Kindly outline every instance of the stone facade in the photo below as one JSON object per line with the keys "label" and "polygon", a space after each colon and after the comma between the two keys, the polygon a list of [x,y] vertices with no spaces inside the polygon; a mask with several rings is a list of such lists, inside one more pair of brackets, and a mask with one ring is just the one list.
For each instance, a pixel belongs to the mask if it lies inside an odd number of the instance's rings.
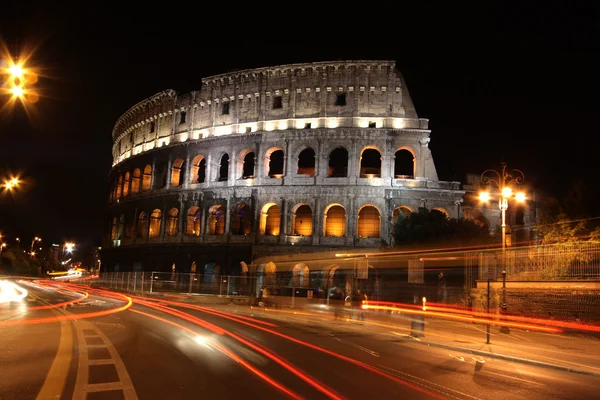
{"label": "stone facade", "polygon": [[391,244],[392,219],[399,213],[413,211],[422,206],[439,209],[451,217],[459,216],[463,194],[459,182],[439,182],[429,146],[428,120],[418,118],[405,83],[393,61],[348,61],[287,65],[234,72],[202,79],[201,90],[181,95],[169,89],[135,105],[118,120],[113,131],[113,166],[109,175],[110,191],[102,256],[103,270],[168,270],[175,261],[179,272],[188,272],[193,261],[201,270],[206,263],[216,263],[231,274],[240,273],[240,262],[251,265],[254,258],[270,254],[300,251],[315,252],[341,248],[378,247]]}

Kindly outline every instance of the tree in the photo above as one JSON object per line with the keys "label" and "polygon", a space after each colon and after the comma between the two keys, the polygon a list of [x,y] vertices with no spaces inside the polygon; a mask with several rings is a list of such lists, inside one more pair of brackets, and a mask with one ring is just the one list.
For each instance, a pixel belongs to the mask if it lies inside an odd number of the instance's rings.
{"label": "tree", "polygon": [[440,243],[458,245],[466,245],[485,244],[489,243],[490,237],[487,229],[473,221],[462,218],[458,219],[454,218],[447,218],[445,214],[437,210],[429,210],[425,208],[419,208],[418,212],[413,212],[406,217],[400,213],[393,226],[393,235],[396,245],[416,243]]}

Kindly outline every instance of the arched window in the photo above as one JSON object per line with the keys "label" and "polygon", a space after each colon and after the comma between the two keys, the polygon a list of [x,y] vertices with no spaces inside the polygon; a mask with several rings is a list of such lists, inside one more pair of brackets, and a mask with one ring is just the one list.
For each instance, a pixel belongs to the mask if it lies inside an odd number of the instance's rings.
{"label": "arched window", "polygon": [[249,152],[249,153],[245,155],[243,162],[242,175],[242,179],[254,178],[255,174],[255,153],[253,152]]}
{"label": "arched window", "polygon": [[232,235],[249,235],[251,232],[251,226],[252,218],[249,206],[245,204],[242,204],[238,207],[236,212],[232,214],[231,231]]}
{"label": "arched window", "polygon": [[405,149],[400,149],[395,153],[394,168],[394,174],[395,178],[400,179],[413,179],[414,177],[415,169],[414,156],[409,150]]}
{"label": "arched window", "polygon": [[346,211],[342,206],[338,205],[334,205],[329,208],[326,212],[325,219],[325,236],[341,237],[346,235]]}
{"label": "arched window", "polygon": [[130,172],[126,172],[124,177],[123,188],[123,196],[125,196],[129,195],[130,176]]}
{"label": "arched window", "polygon": [[150,222],[149,237],[152,238],[159,237],[160,235],[161,226],[162,218],[162,213],[160,209],[154,209],[151,214],[150,218]]}
{"label": "arched window", "polygon": [[380,229],[381,221],[379,211],[375,207],[371,206],[365,206],[360,209],[358,217],[358,236],[368,238],[380,238]]}
{"label": "arched window", "polygon": [[137,237],[140,238],[145,238],[147,234],[148,230],[148,223],[146,214],[143,210],[139,215],[137,225]]}
{"label": "arched window", "polygon": [[112,221],[111,228],[110,240],[115,240],[117,237],[117,219],[115,216]]}
{"label": "arched window", "polygon": [[393,221],[395,222],[401,212],[404,217],[408,217],[412,211],[409,207],[405,206],[400,206],[395,209],[394,208],[393,217]]}
{"label": "arched window", "polygon": [[283,151],[279,149],[274,151],[268,156],[269,160],[268,167],[268,176],[272,178],[280,178],[283,176],[284,164],[284,155]]}
{"label": "arched window", "polygon": [[331,152],[329,156],[328,171],[328,177],[347,177],[348,165],[348,151],[341,147],[335,149]]}
{"label": "arched window", "polygon": [[118,199],[120,198],[122,194],[123,181],[123,177],[121,174],[118,178],[116,192],[116,198]]}
{"label": "arched window", "polygon": [[229,168],[229,158],[228,154],[224,154],[221,158],[220,164],[218,181],[226,181],[228,180]]}
{"label": "arched window", "polygon": [[311,208],[307,205],[301,205],[296,211],[294,215],[293,230],[293,235],[304,236],[311,236],[313,232],[312,221],[312,217],[313,217]]}
{"label": "arched window", "polygon": [[150,165],[146,165],[144,169],[142,184],[142,191],[146,191],[151,189],[152,173],[152,166]]}
{"label": "arched window", "polygon": [[173,236],[177,235],[178,231],[178,227],[179,211],[177,208],[172,208],[167,211],[166,232],[167,236]]}
{"label": "arched window", "polygon": [[194,184],[195,183],[204,183],[206,175],[206,161],[205,157],[201,155],[197,155],[192,161],[191,168],[191,172],[190,183]]}
{"label": "arched window", "polygon": [[362,152],[360,163],[360,177],[363,178],[381,177],[381,155],[379,151],[374,149],[367,149]]}
{"label": "arched window", "polygon": [[310,272],[308,266],[302,263],[301,264],[297,264],[293,267],[292,274],[292,287],[304,287],[308,286],[309,282],[309,276]]}
{"label": "arched window", "polygon": [[311,148],[306,148],[299,154],[298,159],[298,165],[297,174],[300,175],[315,176],[315,151]]}
{"label": "arched window", "polygon": [[181,186],[184,181],[185,169],[185,161],[182,159],[176,159],[173,163],[171,170],[171,186],[176,187]]}
{"label": "arched window", "polygon": [[209,215],[207,225],[207,233],[210,235],[223,235],[225,232],[225,213],[223,207],[220,205],[214,205],[209,211]]}
{"label": "arched window", "polygon": [[280,208],[276,204],[271,203],[264,206],[262,210],[260,221],[260,235],[271,235],[275,236],[280,234]]}
{"label": "arched window", "polygon": [[194,206],[189,209],[187,214],[186,235],[193,236],[199,236],[201,233],[201,211],[198,206]]}
{"label": "arched window", "polygon": [[441,207],[435,207],[437,208],[433,208],[432,211],[434,210],[440,212],[445,218],[449,218],[449,214],[447,210]]}
{"label": "arched window", "polygon": [[138,193],[140,190],[140,184],[141,172],[139,168],[135,168],[132,175],[131,188],[131,192],[134,193]]}
{"label": "arched window", "polygon": [[124,215],[121,215],[118,222],[117,226],[116,239],[119,240],[122,238],[123,234],[124,227],[125,223],[125,219]]}

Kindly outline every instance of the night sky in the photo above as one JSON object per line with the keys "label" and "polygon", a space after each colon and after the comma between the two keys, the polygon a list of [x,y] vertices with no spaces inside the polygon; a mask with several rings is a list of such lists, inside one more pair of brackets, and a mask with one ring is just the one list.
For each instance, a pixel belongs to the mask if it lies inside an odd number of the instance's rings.
{"label": "night sky", "polygon": [[134,104],[166,88],[184,92],[200,89],[201,78],[235,70],[289,63],[351,59],[392,59],[404,75],[419,117],[430,119],[431,148],[440,179],[464,181],[465,175],[499,167],[501,160],[524,171],[527,182],[559,198],[580,177],[591,187],[596,186],[598,82],[598,10],[595,3],[545,1],[542,8],[488,9],[431,8],[418,10],[380,8],[370,13],[354,11],[345,16],[335,10],[319,19],[317,9],[295,17],[282,11],[282,16],[260,15],[261,10],[229,9],[217,12],[195,11],[186,3],[160,3],[159,7],[147,5],[148,11],[85,4],[87,8],[64,7],[54,4],[3,5],[0,20],[0,38],[13,56],[35,49],[28,65],[40,68],[42,74],[37,86],[43,96],[37,104],[2,111],[0,119],[0,175],[20,173],[27,183],[15,197],[0,196],[0,232],[12,237],[42,236],[47,244],[73,240],[86,248],[101,241],[103,215],[107,202],[107,178],[111,163],[111,131],[116,120]]}

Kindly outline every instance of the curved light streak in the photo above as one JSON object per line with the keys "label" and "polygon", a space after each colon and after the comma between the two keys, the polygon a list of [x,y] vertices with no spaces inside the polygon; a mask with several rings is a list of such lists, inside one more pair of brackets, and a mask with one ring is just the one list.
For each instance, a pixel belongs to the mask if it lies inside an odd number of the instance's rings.
{"label": "curved light streak", "polygon": [[186,313],[169,307],[155,304],[150,302],[137,300],[136,302],[163,312],[170,314],[211,330],[216,333],[223,334],[231,337],[237,341],[253,349],[281,366],[330,398],[337,400],[342,400],[342,398],[330,388],[321,383],[317,380],[299,369],[291,365],[288,361],[277,356],[270,351],[238,335]]}
{"label": "curved light streak", "polygon": [[[394,381],[404,386],[425,394],[437,399],[445,399],[444,397],[398,378],[360,361],[342,355],[315,345],[303,341],[262,326],[240,320],[236,320],[236,322],[267,332],[293,342],[318,351],[348,362],[358,366]],[[168,307],[158,306],[152,303],[151,307],[163,308],[168,309]],[[175,302],[170,303],[177,303],[178,306],[184,307],[188,305],[186,304]],[[234,320],[234,318],[223,315],[219,315],[223,318]],[[186,313],[180,312],[182,314],[187,315]],[[206,312],[205,310],[201,310],[199,311]]]}
{"label": "curved light streak", "polygon": [[29,295],[26,289],[22,288],[14,283],[9,281],[4,280],[0,280],[0,303],[4,303],[16,301],[20,301]]}
{"label": "curved light streak", "polygon": [[[293,398],[299,400],[303,398],[301,397],[259,370],[222,346],[217,343],[212,343],[211,345],[216,348],[229,357],[271,385]],[[147,313],[134,309],[130,309],[130,311],[169,324],[178,328],[195,336],[198,334],[191,329],[175,322]]]}
{"label": "curved light streak", "polygon": [[123,296],[128,302],[123,306],[106,310],[86,313],[80,313],[65,315],[51,317],[19,320],[0,321],[0,326],[8,326],[29,325],[47,323],[62,321],[91,318],[104,316],[124,311],[131,307],[132,303],[132,299],[127,296]]}

